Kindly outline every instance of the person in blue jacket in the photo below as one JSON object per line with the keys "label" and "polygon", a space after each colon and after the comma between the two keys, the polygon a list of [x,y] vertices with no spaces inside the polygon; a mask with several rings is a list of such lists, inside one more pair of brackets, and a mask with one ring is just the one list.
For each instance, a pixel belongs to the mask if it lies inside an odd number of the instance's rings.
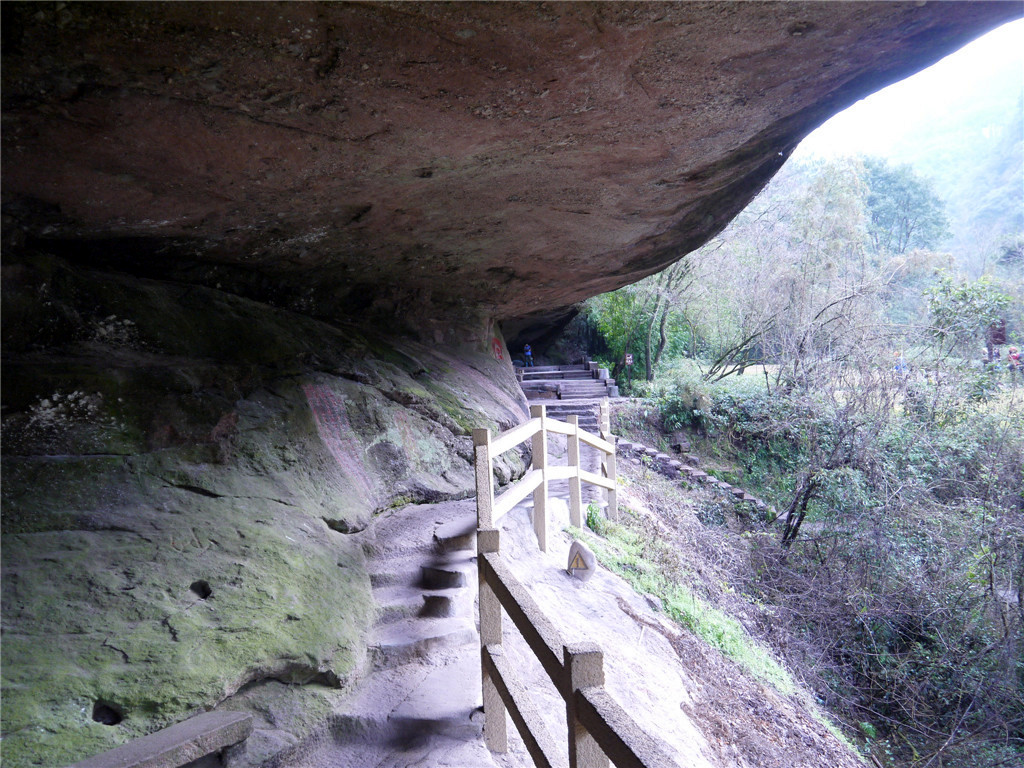
{"label": "person in blue jacket", "polygon": [[524,351],[525,365],[528,367],[533,367],[534,365],[531,346],[527,343],[524,347]]}

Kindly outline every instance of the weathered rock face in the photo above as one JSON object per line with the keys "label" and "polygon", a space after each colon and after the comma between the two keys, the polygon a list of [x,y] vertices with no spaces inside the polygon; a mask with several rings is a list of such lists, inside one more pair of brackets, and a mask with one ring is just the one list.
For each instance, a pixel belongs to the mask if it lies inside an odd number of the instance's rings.
{"label": "weathered rock face", "polygon": [[804,133],[852,101],[935,60],[989,28],[1020,13],[1019,3],[642,3],[158,4],[3,5],[3,191],[10,230],[128,270],[216,285],[317,315],[398,315],[422,332],[421,317],[472,306],[502,320],[537,315],[640,278],[673,261],[721,228],[776,171]]}
{"label": "weathered rock face", "polygon": [[[244,689],[248,698],[281,682],[302,685],[305,697],[322,704],[316,690],[344,687],[359,671],[373,609],[362,549],[354,540],[376,511],[411,502],[464,497],[473,492],[472,427],[505,428],[523,418],[525,407],[501,345],[487,327],[463,328],[463,345],[446,350],[390,340],[348,326],[330,325],[213,290],[78,269],[50,256],[6,261],[3,276],[3,646],[3,762],[9,766],[64,765],[212,706]],[[495,359],[495,340],[505,360]]]}

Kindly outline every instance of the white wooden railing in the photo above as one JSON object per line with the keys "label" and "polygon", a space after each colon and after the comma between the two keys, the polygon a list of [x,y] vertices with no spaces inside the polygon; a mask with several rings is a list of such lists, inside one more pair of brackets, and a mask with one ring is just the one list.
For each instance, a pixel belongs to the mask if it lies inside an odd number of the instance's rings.
{"label": "white wooden railing", "polygon": [[[591,483],[607,490],[607,514],[613,520],[617,513],[615,449],[609,426],[608,401],[601,402],[600,438],[579,429],[576,416],[565,423],[546,417],[544,405],[532,406],[530,420],[491,439],[489,430],[474,430],[478,524],[479,609],[485,741],[492,752],[508,751],[506,711],[510,716],[535,764],[541,768],[607,768],[610,761],[619,768],[676,768],[664,745],[644,732],[604,688],[603,654],[597,643],[567,643],[501,558],[498,520],[533,491],[534,495],[533,525],[541,551],[547,551],[547,483],[556,479],[569,479],[571,524],[582,527],[581,482]],[[502,650],[502,623],[505,613],[511,619],[566,703],[568,748],[560,747],[549,733],[516,670]],[[532,469],[495,499],[493,492],[493,460],[530,438],[533,442]],[[547,455],[547,434],[565,434],[568,438],[568,466],[550,466]],[[596,448],[602,455],[602,473],[585,471],[580,464],[580,442]]]}
{"label": "white wooden railing", "polygon": [[[600,437],[578,428],[578,416],[569,416],[566,423],[546,416],[545,405],[530,406],[531,419],[498,435],[492,440],[489,429],[474,430],[478,524],[479,528],[493,528],[498,520],[532,492],[534,496],[533,522],[540,550],[547,551],[548,526],[547,503],[549,481],[568,479],[570,493],[569,506],[570,524],[582,528],[582,483],[586,482],[605,489],[607,498],[606,516],[614,521],[617,517],[616,462],[615,446],[610,431],[608,400],[601,401]],[[532,467],[526,474],[495,499],[493,492],[493,462],[496,457],[528,440],[532,440]],[[548,460],[548,433],[567,435],[567,466],[551,466]],[[601,474],[584,470],[581,464],[581,442],[599,450],[601,457]]]}

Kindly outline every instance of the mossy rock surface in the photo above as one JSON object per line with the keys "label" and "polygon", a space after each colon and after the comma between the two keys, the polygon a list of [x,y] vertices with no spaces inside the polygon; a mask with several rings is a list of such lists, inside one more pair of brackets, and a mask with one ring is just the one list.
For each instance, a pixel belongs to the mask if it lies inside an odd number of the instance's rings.
{"label": "mossy rock surface", "polygon": [[452,350],[389,340],[372,331],[325,323],[210,290],[86,271],[50,258],[27,259],[4,285],[2,760],[10,767],[68,764],[213,707],[267,706],[267,698],[289,702],[289,732],[301,737],[325,714],[324,691],[342,692],[360,672],[374,610],[359,535],[377,512],[403,503],[463,497],[473,492],[472,428],[507,426],[523,418],[523,403],[511,371],[491,357],[479,331],[466,332],[471,342]]}

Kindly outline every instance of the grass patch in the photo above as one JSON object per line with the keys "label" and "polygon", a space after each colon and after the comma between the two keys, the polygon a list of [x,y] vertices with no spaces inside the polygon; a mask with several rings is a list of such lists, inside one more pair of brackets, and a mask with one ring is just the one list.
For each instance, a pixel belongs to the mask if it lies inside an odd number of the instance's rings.
{"label": "grass patch", "polygon": [[684,586],[672,580],[648,555],[658,542],[645,541],[641,535],[627,526],[606,522],[602,525],[604,538],[577,528],[569,528],[569,534],[590,546],[600,563],[627,581],[635,590],[653,595],[662,602],[663,609],[668,616],[737,663],[751,674],[784,695],[795,694],[797,687],[789,673],[773,659],[767,650],[747,634],[739,622],[695,595]]}

